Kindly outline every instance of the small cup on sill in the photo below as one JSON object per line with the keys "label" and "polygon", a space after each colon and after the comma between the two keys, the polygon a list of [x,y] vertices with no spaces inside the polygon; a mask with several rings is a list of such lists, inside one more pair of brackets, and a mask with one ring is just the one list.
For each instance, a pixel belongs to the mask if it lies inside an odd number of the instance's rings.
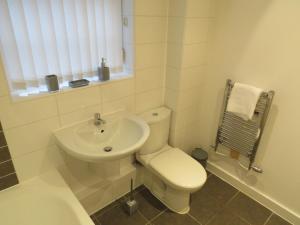
{"label": "small cup on sill", "polygon": [[45,76],[45,79],[47,87],[49,92],[54,92],[59,90],[59,88],[58,79],[56,75],[49,75]]}

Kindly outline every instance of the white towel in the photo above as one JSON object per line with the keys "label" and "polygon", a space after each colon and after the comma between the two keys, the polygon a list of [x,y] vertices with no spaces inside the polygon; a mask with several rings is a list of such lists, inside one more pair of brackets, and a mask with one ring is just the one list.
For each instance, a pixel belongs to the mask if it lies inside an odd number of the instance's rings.
{"label": "white towel", "polygon": [[239,116],[245,120],[249,120],[252,119],[256,106],[257,103],[262,92],[262,89],[258,88],[248,85],[239,83],[235,83],[232,89],[229,99],[227,107],[227,111],[231,112]]}

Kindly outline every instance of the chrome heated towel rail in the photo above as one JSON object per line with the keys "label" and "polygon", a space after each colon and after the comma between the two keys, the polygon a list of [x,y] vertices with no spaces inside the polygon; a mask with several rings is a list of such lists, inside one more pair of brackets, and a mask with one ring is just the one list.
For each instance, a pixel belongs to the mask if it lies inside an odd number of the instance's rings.
{"label": "chrome heated towel rail", "polygon": [[242,155],[247,157],[249,160],[248,170],[253,169],[258,172],[262,171],[258,168],[254,167],[253,165],[258,147],[262,136],[268,115],[272,102],[275,93],[274,91],[264,92],[261,95],[256,106],[255,112],[253,118],[250,120],[246,121],[233,113],[226,111],[228,100],[232,89],[234,84],[229,78],[226,83],[226,84],[222,109],[219,121],[217,133],[215,142],[214,149],[217,153],[218,146],[220,144],[230,149],[238,152]]}

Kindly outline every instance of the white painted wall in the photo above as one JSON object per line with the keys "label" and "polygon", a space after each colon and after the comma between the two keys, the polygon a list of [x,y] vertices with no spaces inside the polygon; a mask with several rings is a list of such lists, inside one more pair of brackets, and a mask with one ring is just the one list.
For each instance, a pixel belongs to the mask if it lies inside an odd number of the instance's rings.
{"label": "white painted wall", "polygon": [[300,168],[299,164],[300,156],[299,143],[300,133],[299,129],[300,125],[300,106],[299,102],[300,96],[300,28],[299,24],[300,18],[300,0],[219,0],[217,6],[216,19],[209,52],[208,63],[205,86],[201,93],[201,110],[199,122],[199,144],[208,149],[214,142],[226,78],[267,89],[272,89],[276,92],[273,104],[263,137],[258,152],[256,163],[264,169],[263,175],[252,172],[247,173],[240,169],[234,161],[211,155],[211,162],[250,187],[274,201],[291,213],[294,219],[300,216],[300,200],[299,196],[300,184]]}

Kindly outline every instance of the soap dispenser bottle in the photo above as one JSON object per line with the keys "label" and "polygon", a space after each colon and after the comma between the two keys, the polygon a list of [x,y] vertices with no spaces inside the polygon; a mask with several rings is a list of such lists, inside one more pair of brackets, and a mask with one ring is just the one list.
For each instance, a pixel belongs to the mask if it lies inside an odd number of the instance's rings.
{"label": "soap dispenser bottle", "polygon": [[98,74],[99,80],[104,81],[106,81],[110,79],[110,72],[109,68],[106,64],[105,62],[105,58],[102,58],[101,61],[101,65],[102,66],[98,67]]}

